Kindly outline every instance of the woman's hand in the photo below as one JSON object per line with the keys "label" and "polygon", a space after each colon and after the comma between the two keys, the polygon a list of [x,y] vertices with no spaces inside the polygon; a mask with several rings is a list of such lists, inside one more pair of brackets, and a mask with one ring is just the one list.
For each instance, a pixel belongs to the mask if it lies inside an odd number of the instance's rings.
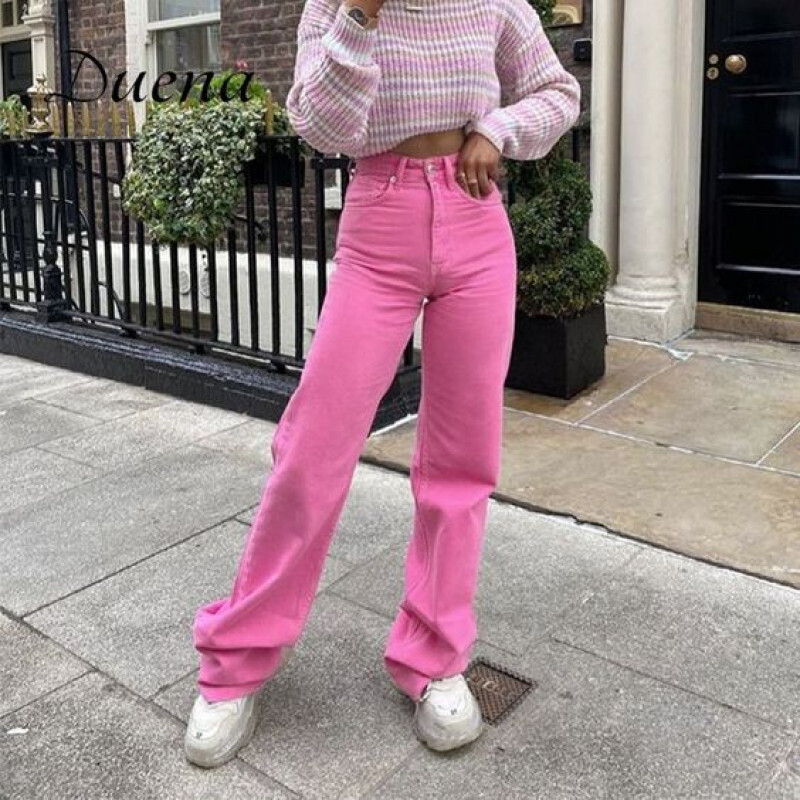
{"label": "woman's hand", "polygon": [[459,151],[459,157],[456,167],[456,176],[459,183],[465,191],[475,197],[486,196],[492,191],[492,181],[496,181],[499,176],[499,164],[501,153],[491,141],[479,133],[473,131],[466,139]]}

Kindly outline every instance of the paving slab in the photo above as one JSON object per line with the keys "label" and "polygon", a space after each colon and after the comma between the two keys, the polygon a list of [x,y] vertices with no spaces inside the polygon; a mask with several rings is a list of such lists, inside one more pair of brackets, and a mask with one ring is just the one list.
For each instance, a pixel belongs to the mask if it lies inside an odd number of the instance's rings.
{"label": "paving slab", "polygon": [[[479,636],[482,641],[511,652],[522,652],[533,642],[545,636],[561,616],[582,603],[640,550],[636,544],[597,532],[588,533],[577,526],[502,504],[490,503],[483,557],[476,599]],[[407,543],[393,546],[366,564],[350,572],[330,585],[329,592],[361,604],[389,618],[394,617],[402,596]]]}
{"label": "paving slab", "polygon": [[800,425],[793,431],[769,453],[760,463],[764,466],[793,473],[800,477]]}
{"label": "paving slab", "polygon": [[767,780],[763,786],[758,787],[756,796],[770,800],[797,800],[800,796],[800,753],[797,740],[794,745],[773,775]]}
{"label": "paving slab", "polygon": [[672,342],[669,349],[674,353],[685,352],[734,359],[755,361],[791,367],[800,368],[800,345],[791,343],[753,337],[745,337],[735,334],[698,329],[690,332],[684,336]]}
{"label": "paving slab", "polygon": [[800,776],[795,774],[782,772],[773,778],[768,780],[763,787],[758,787],[754,796],[768,800],[798,800],[800,797]]}
{"label": "paving slab", "polygon": [[34,700],[40,695],[44,694],[89,671],[90,667],[56,644],[19,621],[13,620],[0,613],[0,684],[3,688],[0,698],[0,717]]}
{"label": "paving slab", "polygon": [[[384,618],[324,591],[315,600],[303,635],[288,666],[266,684],[259,696],[262,710],[258,727],[250,744],[238,756],[291,790],[307,798],[339,798],[356,796],[399,765],[420,746],[411,729],[413,702],[394,687],[384,669],[382,655],[389,626]],[[154,699],[186,722],[195,696],[195,678],[191,676]]]}
{"label": "paving slab", "polygon": [[785,728],[800,729],[800,593],[793,589],[696,562],[672,554],[647,549],[608,578],[575,611],[558,621],[552,635],[562,641],[742,710]]}
{"label": "paving slab", "polygon": [[64,437],[94,426],[98,424],[96,420],[86,415],[69,411],[32,399],[27,399],[6,407],[0,407],[0,454],[7,454]]}
{"label": "paving slab", "polygon": [[[26,617],[26,621],[138,694],[147,698],[196,668],[198,657],[193,645],[191,628],[195,612],[199,605],[229,594],[248,532],[248,527],[236,521],[229,521],[158,554]],[[320,590],[330,581],[344,573],[348,567],[329,557],[325,564]]]}
{"label": "paving slab", "polygon": [[598,429],[625,434],[664,444],[682,447],[695,451],[755,463],[800,421],[800,370],[771,365],[697,355],[677,365],[671,370],[659,373],[629,393],[584,419],[582,423]]}
{"label": "paving slab", "polygon": [[46,397],[40,398],[39,402],[92,417],[99,420],[110,420],[140,412],[175,401],[173,396],[153,391],[147,388],[102,378],[93,378],[87,381],[48,393]]}
{"label": "paving slab", "polygon": [[394,773],[364,796],[377,800],[455,797],[459,798],[577,800],[631,798],[638,800],[710,799],[751,800],[777,770],[794,735],[705,698],[644,676],[592,655],[555,643],[544,644],[515,664],[539,683],[533,697],[484,741],[484,737],[455,753],[416,752]]}
{"label": "paving slab", "polygon": [[258,419],[252,419],[245,415],[238,415],[241,423],[236,425],[205,436],[197,441],[197,445],[225,453],[230,456],[248,460],[255,469],[265,470],[271,468],[272,462],[270,447],[277,425],[269,421]]}
{"label": "paving slab", "polygon": [[262,477],[246,463],[208,449],[189,446],[172,450],[166,455],[138,463],[133,468],[82,483],[39,506],[27,506],[0,514],[0,604],[21,616],[86,586],[163,549],[232,517],[258,497]]}
{"label": "paving slab", "polygon": [[[688,453],[507,409],[504,418],[503,462],[496,497],[530,508],[569,515],[583,521],[599,524],[623,535],[800,587],[800,482],[797,477],[739,464],[706,455]],[[413,447],[415,421],[371,438],[367,445],[370,461],[407,471]]]}
{"label": "paving slab", "polygon": [[9,355],[0,354],[0,408],[7,408],[21,401],[36,398],[43,399],[50,393],[89,382],[94,379],[91,376]]}
{"label": "paving slab", "polygon": [[[50,497],[98,476],[98,471],[88,466],[34,447],[3,454],[0,458],[0,486],[8,487],[0,495],[0,513],[25,506],[40,504]],[[0,425],[0,437],[3,429]]]}
{"label": "paving slab", "polygon": [[187,762],[182,749],[185,726],[161,709],[142,700],[108,678],[92,671],[0,720],[0,796],[15,800],[82,800],[86,798],[158,798],[162,800],[198,800],[288,798],[295,796],[265,776],[236,759],[214,770],[206,770]]}
{"label": "paving slab", "polygon": [[241,425],[243,421],[241,415],[223,409],[177,400],[136,413],[97,424],[88,429],[41,445],[44,449],[93,466],[97,469],[109,472],[125,468],[138,461],[156,457],[225,429]]}
{"label": "paving slab", "polygon": [[623,339],[609,337],[606,349],[606,371],[604,377],[568,400],[524,391],[505,388],[503,401],[507,407],[566,421],[577,422],[653,376],[678,364],[681,360],[663,348]]}

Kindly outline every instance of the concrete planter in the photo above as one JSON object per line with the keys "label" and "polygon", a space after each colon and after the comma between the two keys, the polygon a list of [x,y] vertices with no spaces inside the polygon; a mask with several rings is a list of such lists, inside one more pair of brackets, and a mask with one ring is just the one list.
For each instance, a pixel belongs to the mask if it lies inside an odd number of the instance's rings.
{"label": "concrete planter", "polygon": [[509,369],[505,383],[506,387],[568,399],[601,378],[605,373],[606,324],[604,303],[600,303],[577,317],[568,319],[540,316],[531,317],[517,309],[515,320],[515,330]]}

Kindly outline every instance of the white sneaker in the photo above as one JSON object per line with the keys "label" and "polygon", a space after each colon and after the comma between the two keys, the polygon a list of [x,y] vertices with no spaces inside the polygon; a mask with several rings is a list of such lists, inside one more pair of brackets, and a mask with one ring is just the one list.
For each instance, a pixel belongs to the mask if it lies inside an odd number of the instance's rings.
{"label": "white sneaker", "polygon": [[[258,691],[247,695],[229,700],[209,702],[200,694],[196,697],[186,729],[184,741],[184,751],[188,760],[199,766],[208,768],[220,766],[234,757],[242,747],[248,743],[255,729],[258,718]],[[287,647],[283,650],[280,664],[275,675],[287,664],[293,653],[293,647]]]}
{"label": "white sneaker", "polygon": [[484,731],[484,724],[480,708],[463,675],[459,674],[450,677],[430,681],[416,705],[414,717],[414,730],[417,737],[432,749],[439,751],[451,750],[473,741]]}

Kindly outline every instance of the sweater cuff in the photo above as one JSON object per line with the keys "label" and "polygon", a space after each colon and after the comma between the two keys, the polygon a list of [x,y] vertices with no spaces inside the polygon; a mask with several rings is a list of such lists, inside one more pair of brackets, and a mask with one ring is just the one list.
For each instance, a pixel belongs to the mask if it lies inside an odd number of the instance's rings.
{"label": "sweater cuff", "polygon": [[340,4],[331,27],[323,36],[321,41],[326,49],[344,63],[348,62],[360,65],[367,66],[374,63],[373,53],[376,39],[376,28],[366,29],[353,19],[347,15],[344,5]]}
{"label": "sweater cuff", "polygon": [[469,134],[474,131],[484,136],[503,154],[507,133],[507,127],[498,117],[497,112],[502,109],[496,109],[477,121],[470,120],[465,127],[466,133]]}

